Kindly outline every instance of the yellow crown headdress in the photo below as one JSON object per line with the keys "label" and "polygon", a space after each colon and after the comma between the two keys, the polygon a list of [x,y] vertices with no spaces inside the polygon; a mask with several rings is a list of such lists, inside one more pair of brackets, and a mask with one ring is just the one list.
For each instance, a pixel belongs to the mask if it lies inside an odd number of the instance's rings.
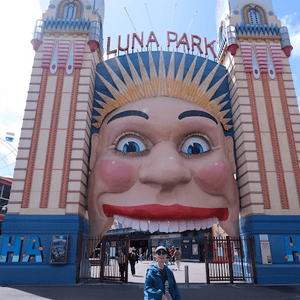
{"label": "yellow crown headdress", "polygon": [[185,76],[184,75],[186,53],[182,56],[178,70],[175,77],[175,65],[174,52],[172,53],[167,74],[166,71],[163,52],[160,52],[158,73],[153,59],[152,52],[149,51],[149,76],[143,61],[139,53],[137,53],[138,59],[139,73],[129,56],[126,54],[128,65],[131,73],[131,77],[117,57],[115,59],[122,76],[123,81],[106,62],[103,62],[108,72],[116,87],[115,87],[107,80],[102,75],[97,72],[98,76],[112,96],[112,98],[96,90],[96,93],[101,97],[102,101],[94,99],[101,107],[93,107],[99,114],[99,116],[93,116],[96,122],[92,125],[99,129],[104,118],[115,109],[128,103],[136,101],[145,98],[161,96],[165,96],[182,99],[196,104],[206,109],[216,116],[219,121],[223,124],[225,130],[228,130],[233,126],[228,124],[231,118],[224,118],[230,110],[222,110],[229,101],[221,101],[227,96],[228,92],[216,98],[212,99],[214,95],[222,83],[226,76],[226,74],[212,86],[209,88],[220,64],[217,64],[201,83],[208,59],[207,58],[193,78],[197,57],[195,57]]}

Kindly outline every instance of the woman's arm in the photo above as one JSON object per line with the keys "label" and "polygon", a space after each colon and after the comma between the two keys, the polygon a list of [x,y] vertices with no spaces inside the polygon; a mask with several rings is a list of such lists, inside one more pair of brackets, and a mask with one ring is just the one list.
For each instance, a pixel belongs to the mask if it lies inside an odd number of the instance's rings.
{"label": "woman's arm", "polygon": [[147,293],[148,298],[153,299],[161,300],[163,296],[163,291],[157,287],[155,285],[155,281],[153,276],[152,276],[150,271],[147,271],[144,289],[145,296]]}

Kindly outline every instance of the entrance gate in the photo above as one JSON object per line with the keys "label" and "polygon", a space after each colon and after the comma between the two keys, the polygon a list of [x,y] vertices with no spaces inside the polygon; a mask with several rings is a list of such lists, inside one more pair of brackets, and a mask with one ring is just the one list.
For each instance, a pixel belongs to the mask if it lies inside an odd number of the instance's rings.
{"label": "entrance gate", "polygon": [[113,237],[108,237],[104,236],[100,242],[96,244],[99,238],[95,238],[87,237],[82,240],[79,280],[80,282],[93,283],[108,281],[123,282],[128,282],[128,259],[129,239],[126,237],[119,238]]}
{"label": "entrance gate", "polygon": [[205,235],[204,240],[205,259],[206,269],[206,278],[208,284],[214,281],[220,281],[229,282],[232,284],[237,281],[240,281],[252,283],[257,283],[255,257],[254,238],[251,237],[247,238],[237,237],[239,238],[227,237],[226,238],[220,237],[207,238]]}

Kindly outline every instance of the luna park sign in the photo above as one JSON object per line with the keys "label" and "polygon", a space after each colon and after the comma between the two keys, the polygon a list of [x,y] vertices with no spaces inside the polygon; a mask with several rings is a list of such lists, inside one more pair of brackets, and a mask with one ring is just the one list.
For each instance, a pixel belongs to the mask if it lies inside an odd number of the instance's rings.
{"label": "luna park sign", "polygon": [[[181,46],[185,47],[188,51],[191,50],[192,52],[196,50],[201,54],[208,55],[208,51],[210,51],[213,57],[218,58],[213,48],[213,44],[217,41],[214,40],[208,43],[206,37],[203,38],[203,45],[204,47],[202,51],[202,39],[198,35],[192,34],[188,37],[187,33],[183,33],[180,38],[176,32],[172,31],[167,31],[167,45],[168,49],[172,44],[177,49]],[[134,51],[137,43],[142,48],[146,47],[147,49],[154,42],[158,48],[160,46],[155,34],[154,31],[150,31],[146,44],[144,44],[145,39],[144,38],[144,32],[141,32],[141,35],[139,36],[135,33],[127,34],[125,45],[122,46],[122,38],[120,34],[118,37],[118,45],[116,49],[111,49],[111,37],[107,37],[107,45],[106,54],[108,55],[117,53],[119,51],[124,52],[129,51],[130,46],[133,52]]]}

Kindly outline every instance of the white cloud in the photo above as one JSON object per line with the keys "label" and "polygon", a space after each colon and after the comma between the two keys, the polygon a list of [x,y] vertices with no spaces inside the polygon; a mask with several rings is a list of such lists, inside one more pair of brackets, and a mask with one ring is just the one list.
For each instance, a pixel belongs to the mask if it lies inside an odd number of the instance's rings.
{"label": "white cloud", "polygon": [[289,32],[291,43],[293,47],[293,57],[300,56],[300,25],[298,21],[297,20],[297,12],[296,12],[292,15],[287,15],[280,21],[282,21],[282,25],[287,27]]}
{"label": "white cloud", "polygon": [[[27,95],[32,68],[33,60],[35,53],[30,43],[36,20],[42,18],[42,11],[37,0],[23,1],[25,0],[15,0],[12,7],[11,1],[4,1],[1,4],[1,10],[5,12],[11,12],[13,8],[13,15],[9,13],[3,14],[0,19],[0,26],[3,30],[1,32],[1,39],[2,41],[0,49],[1,65],[0,90],[0,137],[5,137],[5,132],[11,132],[15,133],[15,141],[12,145],[17,149]],[[6,153],[5,147],[0,147],[0,153]]]}

